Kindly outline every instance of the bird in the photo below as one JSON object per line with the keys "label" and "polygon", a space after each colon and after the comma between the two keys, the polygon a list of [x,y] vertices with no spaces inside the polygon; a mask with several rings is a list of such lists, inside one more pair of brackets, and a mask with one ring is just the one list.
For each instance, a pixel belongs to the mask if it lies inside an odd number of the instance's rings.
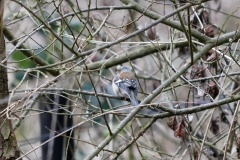
{"label": "bird", "polygon": [[118,67],[116,74],[113,79],[112,82],[112,87],[115,94],[116,95],[129,98],[131,102],[132,106],[136,106],[139,104],[137,98],[136,99],[138,92],[138,83],[135,76],[134,75],[132,71],[129,67],[123,66],[119,66],[121,67]]}

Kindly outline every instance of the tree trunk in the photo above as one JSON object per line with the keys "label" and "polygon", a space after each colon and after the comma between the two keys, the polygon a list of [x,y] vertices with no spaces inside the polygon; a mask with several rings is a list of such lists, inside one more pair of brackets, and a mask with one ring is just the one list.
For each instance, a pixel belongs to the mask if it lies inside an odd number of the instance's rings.
{"label": "tree trunk", "polygon": [[[7,119],[6,116],[0,116],[0,160],[14,160],[20,157],[20,153],[14,133],[14,132],[12,128],[11,120]],[[0,101],[8,98],[8,82],[7,71],[6,67],[6,63],[4,64],[0,64]],[[3,34],[3,22],[4,4],[4,0],[0,0],[0,62],[6,57],[5,50],[5,42]],[[0,112],[7,108],[8,104],[7,102],[5,103],[0,103]]]}

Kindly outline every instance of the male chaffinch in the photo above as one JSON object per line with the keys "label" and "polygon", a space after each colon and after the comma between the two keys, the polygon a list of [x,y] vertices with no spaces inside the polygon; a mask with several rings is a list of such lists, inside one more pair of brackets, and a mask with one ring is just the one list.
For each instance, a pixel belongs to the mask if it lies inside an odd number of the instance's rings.
{"label": "male chaffinch", "polygon": [[122,67],[119,67],[114,78],[112,82],[112,86],[113,90],[116,95],[125,97],[129,97],[131,102],[132,106],[136,106],[139,104],[137,98],[136,99],[138,92],[138,84],[136,78],[132,72],[130,68],[124,66],[120,66]]}

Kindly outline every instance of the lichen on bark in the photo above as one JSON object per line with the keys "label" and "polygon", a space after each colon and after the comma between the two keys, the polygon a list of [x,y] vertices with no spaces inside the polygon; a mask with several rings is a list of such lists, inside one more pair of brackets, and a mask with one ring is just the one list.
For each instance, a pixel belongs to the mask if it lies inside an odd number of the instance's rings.
{"label": "lichen on bark", "polygon": [[[20,153],[14,133],[12,127],[11,120],[7,119],[7,117],[3,115],[0,115],[0,160],[14,160],[20,157]],[[8,106],[8,103],[1,103],[1,100],[6,99],[7,99],[9,95],[8,86],[7,67],[6,69],[7,62],[3,64],[0,64],[0,112],[4,111]],[[6,56],[5,51],[6,50],[5,46],[5,42],[3,34],[3,22],[4,4],[4,0],[0,0],[0,62],[4,60]]]}

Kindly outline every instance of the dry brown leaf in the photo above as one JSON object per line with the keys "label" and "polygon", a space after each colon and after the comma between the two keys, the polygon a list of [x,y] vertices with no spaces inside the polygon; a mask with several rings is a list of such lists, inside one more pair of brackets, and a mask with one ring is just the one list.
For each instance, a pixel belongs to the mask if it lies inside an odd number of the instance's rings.
{"label": "dry brown leaf", "polygon": [[198,149],[195,147],[193,151],[194,159],[194,160],[198,160]]}
{"label": "dry brown leaf", "polygon": [[170,118],[169,116],[169,120],[168,118],[167,124],[169,127],[170,128],[174,131],[174,136],[176,137],[183,138],[185,135],[185,129],[184,118],[181,116],[171,116]]}
{"label": "dry brown leaf", "polygon": [[[192,70],[191,71],[191,75],[192,75],[191,79],[195,79],[202,78],[206,77],[206,75],[204,67],[202,65],[198,65],[194,64],[191,68]],[[204,82],[203,80],[202,82]]]}
{"label": "dry brown leaf", "polygon": [[207,51],[209,52],[207,53],[211,55],[207,58],[207,62],[213,61],[217,59],[217,55],[215,51],[213,50],[209,50],[211,51]]}
{"label": "dry brown leaf", "polygon": [[210,125],[210,130],[216,135],[218,132],[219,134],[219,120],[217,117],[216,119],[212,119]]}
{"label": "dry brown leaf", "polygon": [[209,24],[205,24],[204,26],[205,32],[205,34],[209,37],[214,37],[215,35],[215,29],[216,29],[213,25]]}
{"label": "dry brown leaf", "polygon": [[175,130],[175,129],[177,125],[176,117],[174,116],[172,116],[168,118],[167,124],[169,127],[170,128],[173,130]]}
{"label": "dry brown leaf", "polygon": [[183,138],[185,135],[185,127],[183,119],[181,119],[178,123],[174,131],[174,136],[176,137]]}
{"label": "dry brown leaf", "polygon": [[213,99],[216,98],[217,94],[218,96],[219,90],[216,84],[213,80],[210,80],[209,84],[206,90],[206,94],[207,92]]}

